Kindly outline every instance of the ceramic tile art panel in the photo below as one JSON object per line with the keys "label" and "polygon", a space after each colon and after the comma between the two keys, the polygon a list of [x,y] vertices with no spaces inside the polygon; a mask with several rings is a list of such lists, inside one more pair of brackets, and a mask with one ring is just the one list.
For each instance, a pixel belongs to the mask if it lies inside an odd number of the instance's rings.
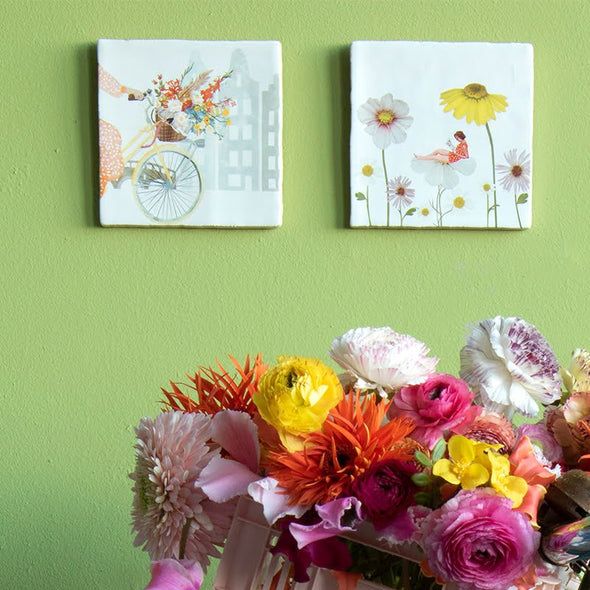
{"label": "ceramic tile art panel", "polygon": [[455,43],[389,41],[359,41],[353,43],[351,51],[352,82],[351,103],[351,227],[524,229],[531,226],[532,170],[533,52],[530,44]]}
{"label": "ceramic tile art panel", "polygon": [[106,226],[265,227],[280,226],[282,218],[282,120],[281,43],[270,41],[108,40],[98,42],[100,174],[100,223]]}

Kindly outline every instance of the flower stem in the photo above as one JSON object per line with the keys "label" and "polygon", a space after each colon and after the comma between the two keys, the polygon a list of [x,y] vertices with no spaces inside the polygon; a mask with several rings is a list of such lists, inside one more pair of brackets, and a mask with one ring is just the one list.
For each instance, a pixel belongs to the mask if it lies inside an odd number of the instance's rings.
{"label": "flower stem", "polygon": [[387,199],[388,181],[388,177],[385,159],[385,151],[386,150],[382,149],[382,162],[384,171],[385,179],[385,190],[387,206],[387,212],[386,225],[389,226],[390,224],[390,209],[389,202]]}
{"label": "flower stem", "polygon": [[518,221],[520,229],[524,229],[523,228],[519,212],[519,205],[517,201],[517,195],[516,190],[514,194],[515,205]]}
{"label": "flower stem", "polygon": [[486,128],[490,144],[492,164],[492,169],[493,189],[494,195],[493,199],[494,217],[494,225],[496,229],[498,227],[497,214],[496,174],[495,171],[495,159],[494,146],[491,133],[488,122],[486,122]]}
{"label": "flower stem", "polygon": [[489,214],[490,210],[489,199],[489,192],[487,192],[486,195],[486,227],[489,228]]}
{"label": "flower stem", "polygon": [[400,227],[403,227],[403,222],[404,216],[402,214],[401,209],[401,205],[398,210],[399,210],[400,222]]}
{"label": "flower stem", "polygon": [[366,199],[366,203],[368,219],[369,226],[373,225],[372,224],[370,215],[369,202],[369,187],[367,184]]}
{"label": "flower stem", "polygon": [[190,527],[192,522],[192,518],[188,518],[185,523],[182,530],[179,545],[179,560],[184,558],[187,540]]}

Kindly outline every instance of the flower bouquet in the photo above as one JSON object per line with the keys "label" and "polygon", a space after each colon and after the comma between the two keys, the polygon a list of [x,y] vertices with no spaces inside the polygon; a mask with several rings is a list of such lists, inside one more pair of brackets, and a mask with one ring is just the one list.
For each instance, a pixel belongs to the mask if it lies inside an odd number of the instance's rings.
{"label": "flower bouquet", "polygon": [[218,98],[223,83],[231,76],[232,72],[227,72],[209,82],[211,70],[203,72],[195,77],[191,77],[192,66],[189,66],[179,78],[164,82],[161,74],[152,80],[154,86],[152,90],[154,97],[153,103],[156,122],[165,128],[164,132],[160,131],[159,137],[166,141],[176,141],[186,138],[195,139],[206,133],[212,133],[221,139],[223,135],[223,129],[231,124],[230,113],[230,108],[237,104],[230,98]]}
{"label": "flower bouquet", "polygon": [[345,370],[340,376],[317,359],[284,356],[270,369],[259,356],[240,365],[233,357],[235,376],[223,368],[201,368],[183,384],[174,382],[162,389],[164,410],[154,419],[142,418],[137,433],[133,518],[136,545],[148,551],[153,563],[149,590],[198,589],[211,557],[221,558],[214,589],[247,590],[417,589],[478,590],[550,590],[578,588],[590,551],[590,353],[577,349],[568,369],[561,368],[551,347],[537,329],[522,319],[497,317],[477,324],[461,352],[460,378],[435,371],[438,360],[421,341],[388,328],[354,328],[333,341],[329,356]]}

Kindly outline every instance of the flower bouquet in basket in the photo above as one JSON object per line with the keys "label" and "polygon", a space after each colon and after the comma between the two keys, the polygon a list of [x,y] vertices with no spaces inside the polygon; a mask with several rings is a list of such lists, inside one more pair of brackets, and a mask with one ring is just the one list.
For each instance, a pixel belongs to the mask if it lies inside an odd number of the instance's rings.
{"label": "flower bouquet in basket", "polygon": [[[133,520],[135,544],[144,548],[153,560],[150,590],[198,589],[211,556],[220,559],[214,590],[341,590],[382,589],[513,590],[578,588],[590,551],[590,353],[577,349],[568,369],[561,368],[551,347],[536,328],[521,319],[496,317],[477,324],[461,352],[460,378],[436,372],[437,361],[422,342],[387,328],[354,328],[333,341],[329,356],[346,371],[340,376],[317,359],[284,356],[270,369],[259,356],[241,366],[232,356],[233,374],[222,368],[201,368],[183,384],[172,382],[164,391],[164,411],[154,419],[143,417],[137,430]],[[588,587],[589,575],[580,587]]]}
{"label": "flower bouquet in basket", "polygon": [[154,87],[150,92],[154,97],[153,101],[155,122],[159,127],[158,134],[159,139],[163,141],[179,141],[186,138],[195,139],[206,133],[211,133],[222,139],[225,126],[231,125],[230,108],[236,105],[235,101],[230,98],[220,98],[221,86],[232,75],[231,71],[216,77],[209,83],[211,70],[203,72],[195,77],[191,76],[192,66],[189,66],[179,78],[164,81],[161,74],[152,80]]}

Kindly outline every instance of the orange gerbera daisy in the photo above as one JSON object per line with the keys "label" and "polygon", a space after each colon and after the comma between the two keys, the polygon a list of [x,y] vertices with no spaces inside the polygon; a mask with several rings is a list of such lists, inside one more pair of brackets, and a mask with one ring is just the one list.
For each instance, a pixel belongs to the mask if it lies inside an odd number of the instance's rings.
{"label": "orange gerbera daisy", "polygon": [[242,368],[233,356],[229,356],[241,379],[237,380],[229,374],[221,364],[217,361],[220,371],[216,371],[211,367],[200,367],[194,377],[188,376],[191,384],[182,384],[187,388],[197,393],[194,398],[183,392],[177,383],[170,382],[172,391],[162,390],[167,399],[162,401],[168,409],[188,412],[203,413],[212,415],[223,410],[233,410],[245,412],[252,416],[256,416],[258,412],[252,400],[252,396],[258,389],[258,382],[269,367],[262,362],[262,355],[258,353],[251,367],[249,355]]}
{"label": "orange gerbera daisy", "polygon": [[395,418],[382,426],[383,421],[390,404],[373,396],[361,396],[358,392],[349,394],[330,412],[322,431],[312,433],[305,438],[305,449],[297,452],[271,452],[266,459],[266,467],[269,475],[275,478],[289,493],[291,504],[308,506],[325,503],[336,498],[349,494],[352,483],[374,463],[382,460],[397,459],[405,461],[412,461],[414,452],[419,446],[416,442],[406,438],[414,429],[414,423],[407,417]]}

